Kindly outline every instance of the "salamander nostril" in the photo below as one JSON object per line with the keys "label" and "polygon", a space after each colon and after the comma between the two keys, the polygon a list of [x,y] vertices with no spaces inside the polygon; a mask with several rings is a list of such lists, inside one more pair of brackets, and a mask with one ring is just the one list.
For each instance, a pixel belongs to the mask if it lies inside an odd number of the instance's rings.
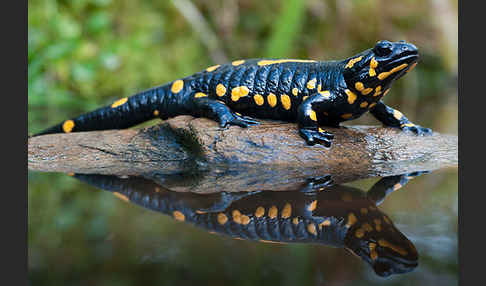
{"label": "salamander nostril", "polygon": [[401,46],[401,51],[404,52],[418,52],[418,50],[415,45],[410,44],[406,44],[406,45]]}

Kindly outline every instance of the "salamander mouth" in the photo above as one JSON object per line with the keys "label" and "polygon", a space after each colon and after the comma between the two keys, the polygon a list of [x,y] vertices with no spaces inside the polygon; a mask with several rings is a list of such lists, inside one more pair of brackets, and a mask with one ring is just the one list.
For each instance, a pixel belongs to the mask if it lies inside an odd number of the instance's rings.
{"label": "salamander mouth", "polygon": [[397,257],[385,257],[383,256],[373,263],[372,262],[372,266],[376,273],[381,276],[388,276],[394,274],[406,273],[411,271],[418,266],[418,262],[415,260],[410,260]]}
{"label": "salamander mouth", "polygon": [[399,67],[404,64],[408,65],[404,68],[398,71],[394,77],[394,81],[400,78],[406,74],[418,61],[419,60],[419,56],[417,52],[409,52],[408,54],[392,61],[386,64],[384,68],[383,69],[385,72],[390,71],[397,67]]}
{"label": "salamander mouth", "polygon": [[419,56],[417,52],[414,52],[416,53],[406,55],[392,61],[386,64],[385,68],[388,70],[389,70],[400,65],[405,63],[409,66],[407,66],[408,69],[410,65],[418,61],[419,60]]}

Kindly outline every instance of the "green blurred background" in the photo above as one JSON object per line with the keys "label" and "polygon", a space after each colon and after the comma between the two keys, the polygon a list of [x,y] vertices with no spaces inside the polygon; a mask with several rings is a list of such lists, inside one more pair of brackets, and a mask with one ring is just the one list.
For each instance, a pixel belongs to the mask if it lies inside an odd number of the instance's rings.
{"label": "green blurred background", "polygon": [[[29,133],[34,133],[63,120],[107,104],[118,98],[189,75],[212,65],[243,58],[272,57],[307,58],[327,60],[344,58],[371,47],[379,40],[407,40],[420,48],[421,61],[413,71],[395,83],[384,102],[399,109],[414,122],[443,133],[457,134],[457,38],[457,0],[359,0],[347,1],[207,0],[142,1],[126,0],[28,0],[28,111]],[[324,258],[318,255],[323,249],[310,246],[272,246],[230,240],[197,231],[190,226],[173,223],[171,219],[118,201],[107,193],[97,191],[64,174],[29,173],[28,211],[29,275],[33,284],[105,285],[162,284],[188,284],[205,279],[216,284],[251,285],[270,282],[292,285],[304,280],[309,284],[319,284],[314,262],[332,266],[334,259],[344,259],[349,268],[368,273],[367,265],[337,249],[327,250]],[[457,170],[417,179],[416,189],[434,189],[425,202],[444,203],[446,211],[457,206]],[[431,258],[431,265],[456,281],[457,262],[453,254],[444,265]],[[321,271],[329,282],[329,275],[348,282],[353,280],[345,270]],[[417,207],[417,198],[395,202],[399,208]],[[350,124],[379,124],[372,116],[366,115]],[[456,236],[457,212],[448,214],[451,218],[449,235]],[[297,273],[282,278],[293,267]],[[405,280],[393,280],[397,286]]]}

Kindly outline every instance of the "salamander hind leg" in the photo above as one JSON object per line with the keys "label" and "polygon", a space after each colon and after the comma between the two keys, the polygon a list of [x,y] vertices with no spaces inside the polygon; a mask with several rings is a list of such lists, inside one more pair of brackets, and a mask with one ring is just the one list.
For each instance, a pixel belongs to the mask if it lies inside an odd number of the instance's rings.
{"label": "salamander hind leg", "polygon": [[320,94],[316,94],[306,99],[299,107],[298,111],[297,120],[299,128],[299,133],[301,137],[305,139],[308,145],[322,144],[322,145],[330,149],[332,140],[335,136],[331,133],[326,131],[318,125],[318,116],[319,108],[316,109],[315,106],[319,105],[324,107],[328,98]]}
{"label": "salamander hind leg", "polygon": [[241,115],[233,111],[227,106],[223,102],[205,97],[200,98],[194,98],[193,102],[195,107],[192,115],[199,117],[204,117],[212,119],[219,122],[220,126],[224,128],[230,125],[236,125],[242,127],[248,127],[252,125],[258,125],[259,122],[250,117]]}

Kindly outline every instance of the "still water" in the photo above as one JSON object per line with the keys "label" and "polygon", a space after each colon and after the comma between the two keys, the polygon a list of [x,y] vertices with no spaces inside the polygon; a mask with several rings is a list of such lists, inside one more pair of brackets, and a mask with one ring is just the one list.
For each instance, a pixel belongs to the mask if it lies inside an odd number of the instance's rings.
{"label": "still water", "polygon": [[114,176],[92,175],[65,176],[66,189],[34,201],[29,191],[29,274],[32,284],[67,285],[191,285],[195,284],[230,285],[458,285],[457,229],[458,217],[457,169],[453,168],[426,173],[415,172],[394,176],[334,184],[340,179],[325,175],[308,180],[293,191],[218,192],[207,194],[173,192],[154,181],[139,177],[121,178]]}

